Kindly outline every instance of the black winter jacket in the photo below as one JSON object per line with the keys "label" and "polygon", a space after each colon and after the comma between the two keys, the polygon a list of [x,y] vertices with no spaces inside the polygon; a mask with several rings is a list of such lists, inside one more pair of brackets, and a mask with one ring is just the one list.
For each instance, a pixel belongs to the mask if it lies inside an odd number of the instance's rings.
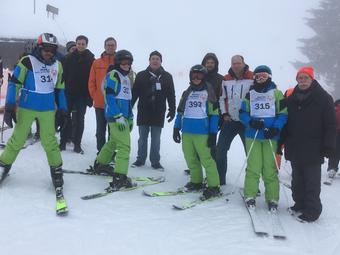
{"label": "black winter jacket", "polygon": [[[139,98],[138,104],[137,123],[138,126],[154,126],[163,127],[164,123],[166,108],[166,101],[168,102],[169,112],[175,116],[176,106],[174,85],[172,76],[161,67],[155,75],[152,75],[149,66],[147,69],[138,73],[135,80],[133,87],[132,94],[132,107]],[[160,83],[160,90],[158,87],[157,83]]]}
{"label": "black winter jacket", "polygon": [[284,136],[285,146],[285,155],[286,159],[299,164],[309,165],[322,164],[324,161],[324,152],[326,151],[335,150],[336,126],[336,120],[334,107],[332,98],[320,85],[315,79],[307,93],[302,93],[300,89],[296,86],[291,96],[285,99],[287,105],[288,115],[288,119]]}
{"label": "black winter jacket", "polygon": [[73,97],[84,97],[88,98],[90,97],[88,89],[88,82],[90,71],[91,66],[94,59],[94,55],[87,48],[84,52],[80,52],[76,50],[72,53],[66,56],[64,60],[62,61],[63,65],[63,70],[65,85],[65,91],[66,95],[69,95]]}
{"label": "black winter jacket", "polygon": [[221,95],[222,82],[224,78],[225,77],[218,73],[219,67],[219,62],[217,56],[213,53],[207,53],[203,59],[202,61],[202,65],[204,66],[206,65],[206,61],[210,58],[214,60],[215,62],[215,67],[212,71],[208,72],[207,76],[206,77],[206,81],[210,83],[213,86],[214,90],[217,100],[218,101]]}

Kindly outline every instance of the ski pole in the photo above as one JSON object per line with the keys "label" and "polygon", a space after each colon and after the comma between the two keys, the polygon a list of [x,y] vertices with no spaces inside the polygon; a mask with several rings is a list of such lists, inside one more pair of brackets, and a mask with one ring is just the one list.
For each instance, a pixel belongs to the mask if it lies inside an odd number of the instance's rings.
{"label": "ski pole", "polygon": [[[274,151],[273,145],[271,139],[268,139],[269,143],[271,147],[272,154],[274,159],[277,170],[278,172],[279,168],[278,163],[276,159],[276,157]],[[282,181],[281,180],[279,175],[279,171],[278,174],[279,183],[283,186],[289,189],[291,189],[291,186],[287,184]],[[287,204],[289,204],[288,197],[285,189],[283,189],[283,193],[284,193]]]}
{"label": "ski pole", "polygon": [[[236,184],[239,180],[247,165],[247,162],[250,154],[252,150],[253,146],[258,134],[259,130],[257,130],[254,137],[248,152],[246,156],[246,158],[238,175],[237,178],[236,178],[234,183]],[[234,187],[231,192],[226,195],[229,195],[234,194],[236,189],[237,189],[237,187],[235,184]],[[228,199],[227,200],[228,202]]]}

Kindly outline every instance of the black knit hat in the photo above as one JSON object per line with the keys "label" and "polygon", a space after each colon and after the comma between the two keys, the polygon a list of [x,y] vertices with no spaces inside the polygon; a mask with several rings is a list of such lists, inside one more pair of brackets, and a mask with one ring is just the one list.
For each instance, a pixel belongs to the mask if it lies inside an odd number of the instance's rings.
{"label": "black knit hat", "polygon": [[72,47],[76,46],[76,43],[74,41],[70,41],[66,43],[66,49],[68,53],[69,51]]}
{"label": "black knit hat", "polygon": [[149,60],[150,60],[153,55],[155,55],[159,57],[162,63],[162,57],[161,53],[157,51],[154,51],[150,53]]}

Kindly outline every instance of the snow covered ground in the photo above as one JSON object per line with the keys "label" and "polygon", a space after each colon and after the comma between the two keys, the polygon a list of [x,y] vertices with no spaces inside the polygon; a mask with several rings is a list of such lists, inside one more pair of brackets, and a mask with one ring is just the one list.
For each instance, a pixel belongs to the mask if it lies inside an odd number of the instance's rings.
{"label": "snow covered ground", "polygon": [[[46,158],[39,142],[21,151],[11,171],[11,175],[0,189],[0,255],[39,255],[70,254],[74,255],[107,254],[240,254],[324,254],[340,254],[340,206],[338,200],[340,189],[340,179],[334,181],[333,186],[322,185],[322,200],[324,209],[320,219],[314,224],[301,224],[286,212],[286,208],[292,204],[290,191],[281,187],[280,214],[287,236],[287,240],[278,240],[254,235],[248,214],[238,193],[230,197],[228,203],[223,199],[210,202],[185,211],[174,211],[171,204],[196,198],[197,194],[172,197],[150,198],[142,195],[142,190],[116,193],[103,198],[86,201],[79,199],[83,195],[101,191],[108,186],[108,180],[104,177],[65,174],[64,192],[69,206],[69,215],[63,218],[55,215],[55,199]],[[164,173],[153,170],[148,161],[146,167],[128,170],[131,176],[156,176],[164,174],[167,179],[165,183],[145,188],[149,190],[167,191],[175,189],[185,184],[189,178],[182,173],[186,167],[180,145],[176,144],[172,141],[172,124],[166,124],[162,134],[161,161],[166,169]],[[74,154],[70,146],[68,151],[62,153],[65,169],[83,170],[94,161],[96,152],[95,139],[95,118],[94,109],[90,108],[86,116],[86,128],[83,140],[84,155]],[[229,154],[228,185],[222,189],[227,192],[235,186],[242,187],[244,175],[235,183],[235,179],[240,171],[245,158],[240,140],[236,138]],[[134,128],[132,142],[131,163],[135,160],[137,147],[138,129]],[[290,168],[288,163],[283,162],[283,168],[280,172],[282,180],[286,182],[290,181],[288,174]],[[5,131],[5,141],[12,131]],[[258,201],[265,207],[261,197]],[[178,96],[182,92],[180,87],[177,92]],[[323,179],[327,175],[324,168]],[[263,219],[268,221],[269,216]]]}

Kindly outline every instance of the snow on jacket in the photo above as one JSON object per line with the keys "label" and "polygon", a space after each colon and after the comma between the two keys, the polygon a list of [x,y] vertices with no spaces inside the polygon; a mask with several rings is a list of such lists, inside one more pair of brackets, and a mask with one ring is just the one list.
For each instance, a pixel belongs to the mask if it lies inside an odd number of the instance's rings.
{"label": "snow on jacket", "polygon": [[102,90],[102,84],[106,74],[109,66],[114,64],[114,56],[112,55],[108,55],[104,52],[103,51],[100,58],[96,59],[92,64],[89,77],[88,85],[88,89],[91,97],[94,103],[93,104],[95,108],[100,108],[104,109],[104,96]]}
{"label": "snow on jacket", "polygon": [[239,111],[241,107],[242,102],[245,96],[249,91],[250,88],[253,83],[253,73],[250,71],[248,66],[246,66],[243,75],[241,79],[238,79],[230,67],[228,74],[224,77],[224,81],[222,83],[222,94],[219,100],[220,110],[221,114],[228,114],[231,118],[231,119],[235,121],[239,121]]}
{"label": "snow on jacket", "polygon": [[58,60],[53,59],[52,63],[48,64],[43,63],[36,50],[32,54],[22,57],[15,68],[8,86],[6,99],[6,103],[12,104],[16,104],[17,100],[17,92],[19,92],[19,107],[39,111],[48,111],[55,110],[57,105],[58,109],[62,109],[67,110],[66,101],[64,91],[64,84],[62,81],[63,69],[61,64]]}
{"label": "snow on jacket", "polygon": [[215,106],[215,94],[213,89],[209,83],[205,83],[202,90],[193,90],[191,86],[183,93],[177,112],[174,128],[178,128],[182,130],[183,133],[200,134],[207,134],[211,133],[216,134],[218,130],[218,123],[219,115],[218,110]]}
{"label": "snow on jacket", "polygon": [[[275,83],[270,80],[265,84],[256,84],[251,87],[249,92],[246,94],[245,98],[242,103],[239,116],[241,121],[245,127],[245,136],[248,138],[254,138],[257,130],[249,126],[249,122],[253,119],[264,120],[264,128],[268,128],[272,127],[277,128],[280,130],[282,129],[287,120],[287,109],[282,106],[283,95],[281,91],[277,89]],[[265,139],[264,134],[264,129],[260,129],[257,136],[257,139]],[[265,102],[255,103],[255,98],[262,100],[264,97]],[[279,135],[273,138],[275,140],[279,140]],[[270,108],[268,110],[266,104],[270,104]],[[264,115],[260,117],[262,111]],[[270,101],[266,100],[270,97]],[[258,112],[260,115],[257,115]]]}
{"label": "snow on jacket", "polygon": [[122,116],[128,119],[132,119],[133,117],[132,109],[131,104],[132,95],[131,88],[131,83],[129,78],[127,75],[125,76],[116,70],[111,70],[105,77],[104,83],[105,109],[105,116],[108,121],[113,121],[118,118]]}

